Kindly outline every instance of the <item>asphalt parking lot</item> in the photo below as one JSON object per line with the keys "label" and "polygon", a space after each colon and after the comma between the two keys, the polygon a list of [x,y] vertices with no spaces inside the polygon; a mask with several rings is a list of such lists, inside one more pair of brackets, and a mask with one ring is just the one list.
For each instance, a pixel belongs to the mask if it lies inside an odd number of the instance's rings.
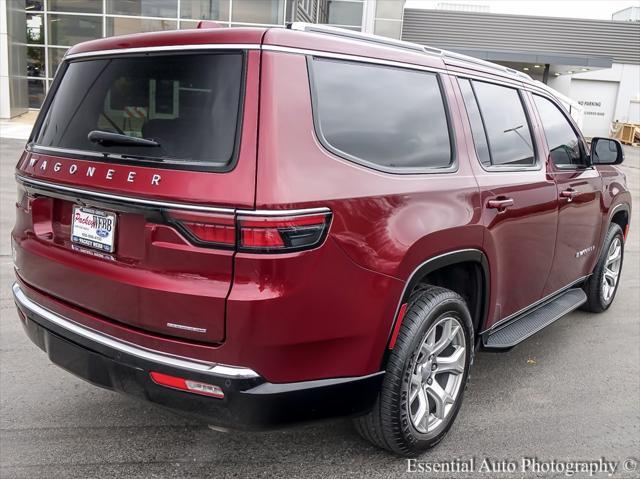
{"label": "asphalt parking lot", "polygon": [[[91,386],[50,364],[44,354],[26,338],[17,319],[10,291],[13,278],[9,233],[13,223],[14,194],[13,169],[23,143],[19,140],[0,139],[0,435],[0,478],[116,477],[120,478],[177,477],[342,477],[347,476],[396,477],[407,473],[407,461],[382,452],[360,439],[347,420],[338,420],[281,431],[255,434],[214,432],[205,426],[135,400]],[[640,297],[638,293],[640,258],[640,148],[626,148],[627,161],[623,167],[632,190],[635,208],[617,300],[607,312],[598,316],[578,311],[562,319],[508,353],[478,353],[461,413],[448,436],[439,445],[420,459],[431,462],[464,461],[470,460],[519,461],[524,457],[552,460],[596,460],[621,461],[614,477],[638,477],[639,471],[621,471],[625,458],[640,459]],[[522,477],[520,473],[417,474],[409,476],[438,477]]]}

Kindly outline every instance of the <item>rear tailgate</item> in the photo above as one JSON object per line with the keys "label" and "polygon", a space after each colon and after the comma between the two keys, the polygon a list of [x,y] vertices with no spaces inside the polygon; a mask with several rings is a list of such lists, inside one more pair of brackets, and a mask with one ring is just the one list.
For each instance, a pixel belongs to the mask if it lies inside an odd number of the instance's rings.
{"label": "rear tailgate", "polygon": [[[205,244],[199,240],[198,221],[215,218],[217,223],[233,222],[236,208],[253,208],[255,199],[256,139],[259,51],[234,51],[171,54],[159,52],[152,62],[138,68],[139,56],[127,56],[86,58],[62,67],[66,69],[51,104],[45,106],[28,150],[17,166],[19,189],[16,226],[13,232],[18,275],[29,285],[104,318],[166,336],[218,343],[225,338],[225,302],[232,283],[234,244]],[[109,132],[131,137],[153,139],[162,147],[98,143],[86,139],[91,131]]]}

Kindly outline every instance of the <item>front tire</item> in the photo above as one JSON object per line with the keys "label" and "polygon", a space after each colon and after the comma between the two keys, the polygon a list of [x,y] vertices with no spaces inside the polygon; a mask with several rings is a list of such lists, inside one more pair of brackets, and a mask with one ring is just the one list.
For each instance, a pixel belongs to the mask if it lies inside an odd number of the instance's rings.
{"label": "front tire", "polygon": [[609,308],[617,292],[624,254],[624,238],[622,230],[618,224],[612,223],[605,238],[601,255],[592,274],[586,282],[584,288],[587,295],[587,301],[582,309],[596,313],[602,312]]}
{"label": "front tire", "polygon": [[473,328],[470,314],[464,300],[454,292],[440,287],[426,286],[412,295],[399,333],[394,348],[390,354],[382,387],[373,410],[364,416],[355,419],[356,428],[363,437],[378,446],[404,456],[414,456],[436,445],[448,432],[461,406],[473,353]]}

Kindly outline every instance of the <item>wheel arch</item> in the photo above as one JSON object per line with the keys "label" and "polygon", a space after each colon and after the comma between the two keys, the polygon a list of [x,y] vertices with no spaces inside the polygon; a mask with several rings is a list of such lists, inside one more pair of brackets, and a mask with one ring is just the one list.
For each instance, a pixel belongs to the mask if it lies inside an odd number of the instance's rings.
{"label": "wheel arch", "polygon": [[611,208],[609,215],[609,220],[607,228],[611,223],[615,223],[619,225],[625,234],[626,228],[630,222],[630,206],[626,203],[621,203]]}
{"label": "wheel arch", "polygon": [[[490,284],[490,276],[488,260],[484,252],[478,249],[463,249],[445,253],[431,258],[421,263],[412,272],[406,282],[395,312],[394,320],[391,327],[383,358],[382,368],[384,369],[390,351],[389,346],[391,338],[396,330],[400,328],[398,321],[399,312],[403,304],[407,303],[413,292],[422,284],[432,284],[429,280],[434,280],[435,285],[445,287],[459,293],[468,301],[466,292],[473,292],[475,296],[469,309],[471,314],[475,332],[481,331],[483,326],[486,322],[489,304]],[[451,281],[456,278],[456,272],[461,271],[461,268],[473,268],[475,272],[471,284],[465,284],[466,289],[452,285]],[[475,341],[479,340],[480,335],[476,334]]]}

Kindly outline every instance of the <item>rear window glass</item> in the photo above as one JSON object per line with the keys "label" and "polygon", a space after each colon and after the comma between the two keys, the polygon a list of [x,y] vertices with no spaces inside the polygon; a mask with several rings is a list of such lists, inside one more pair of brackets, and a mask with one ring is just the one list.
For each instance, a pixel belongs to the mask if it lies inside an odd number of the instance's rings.
{"label": "rear window glass", "polygon": [[340,156],[377,169],[407,172],[429,168],[445,168],[452,164],[452,153],[445,107],[437,76],[431,73],[353,62],[318,59],[311,59],[310,66],[313,90],[313,106],[318,135],[326,148]]}
{"label": "rear window glass", "polygon": [[[238,135],[243,69],[243,54],[233,53],[161,55],[103,58],[71,62],[66,70],[35,139],[36,146],[122,155],[133,159],[152,160],[159,166],[158,160],[172,164],[226,166],[233,160]],[[129,139],[124,137],[154,140],[155,145],[125,144]],[[115,134],[116,141],[100,141],[106,134]]]}

